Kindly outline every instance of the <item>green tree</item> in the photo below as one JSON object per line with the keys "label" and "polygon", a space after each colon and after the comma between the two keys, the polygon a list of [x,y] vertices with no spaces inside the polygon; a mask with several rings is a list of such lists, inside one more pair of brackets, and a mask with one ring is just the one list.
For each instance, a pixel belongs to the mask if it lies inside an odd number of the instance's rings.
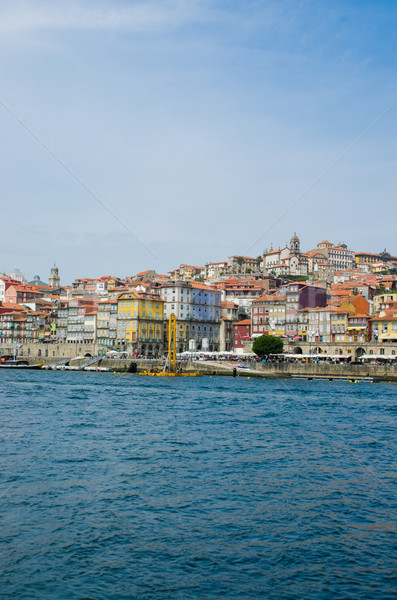
{"label": "green tree", "polygon": [[237,256],[236,262],[240,265],[244,264],[245,262],[245,261],[244,257],[240,256],[238,258]]}
{"label": "green tree", "polygon": [[263,335],[255,339],[252,349],[254,353],[261,357],[266,356],[270,354],[277,354],[283,351],[284,344],[282,339],[276,336],[268,335]]}

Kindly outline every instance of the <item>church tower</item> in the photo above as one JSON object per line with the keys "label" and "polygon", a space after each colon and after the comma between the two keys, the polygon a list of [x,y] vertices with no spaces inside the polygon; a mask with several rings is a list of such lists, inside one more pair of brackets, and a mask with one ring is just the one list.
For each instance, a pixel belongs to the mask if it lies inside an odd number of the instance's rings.
{"label": "church tower", "polygon": [[54,265],[51,269],[51,273],[49,279],[49,284],[52,289],[56,289],[60,287],[60,279],[58,269],[54,262]]}
{"label": "church tower", "polygon": [[290,252],[291,256],[296,256],[300,255],[300,241],[295,232],[290,241]]}

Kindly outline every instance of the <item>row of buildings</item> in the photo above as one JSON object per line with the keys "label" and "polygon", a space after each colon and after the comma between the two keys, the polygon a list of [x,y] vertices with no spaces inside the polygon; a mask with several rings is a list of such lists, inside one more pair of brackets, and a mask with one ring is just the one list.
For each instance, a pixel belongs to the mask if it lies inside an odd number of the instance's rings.
{"label": "row of buildings", "polygon": [[[385,272],[373,272],[371,268],[379,263],[370,260],[371,254],[355,253],[323,241],[312,252],[300,253],[300,241],[295,234],[287,248],[266,251],[256,259],[245,257],[231,257],[223,263],[209,263],[203,268],[184,265],[166,275],[159,275],[150,269],[125,278],[110,276],[76,279],[71,286],[62,286],[57,267],[52,268],[48,284],[37,276],[28,283],[19,270],[0,277],[0,344],[3,349],[37,342],[63,344],[95,344],[99,350],[125,350],[136,355],[156,355],[164,353],[168,343],[168,317],[173,313],[177,320],[177,351],[247,351],[255,338],[265,333],[283,337],[288,348],[298,347],[300,343],[308,343],[315,349],[320,343],[361,344],[368,342],[383,344],[397,344],[397,276],[393,271],[395,263],[390,255],[383,257],[389,266]],[[306,268],[314,270],[317,264],[317,276],[304,275]],[[280,264],[287,265],[288,273],[283,274],[278,268]],[[215,264],[221,264],[222,271],[216,272]]]}

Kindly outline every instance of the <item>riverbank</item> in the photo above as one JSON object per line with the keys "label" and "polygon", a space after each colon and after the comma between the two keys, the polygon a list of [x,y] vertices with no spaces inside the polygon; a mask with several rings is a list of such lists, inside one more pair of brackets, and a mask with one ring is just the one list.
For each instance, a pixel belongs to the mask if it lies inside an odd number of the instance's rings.
{"label": "riverbank", "polygon": [[[303,377],[334,379],[348,379],[359,380],[365,378],[369,378],[380,381],[397,382],[397,366],[360,364],[294,363],[279,362],[275,363],[248,362],[243,365],[239,362],[213,361],[178,361],[177,368],[182,372],[197,372],[203,375],[218,376],[231,376],[235,375],[239,377],[277,378],[286,379],[298,376]],[[161,371],[163,367],[163,360],[133,359],[114,359],[104,358],[95,364],[90,366],[90,370],[107,370],[117,372],[128,372],[133,373],[156,372]],[[77,360],[71,360],[70,365],[81,368],[88,359],[82,358]],[[53,364],[58,359],[50,358],[42,359],[43,364]],[[38,359],[28,358],[30,364],[35,364]]]}

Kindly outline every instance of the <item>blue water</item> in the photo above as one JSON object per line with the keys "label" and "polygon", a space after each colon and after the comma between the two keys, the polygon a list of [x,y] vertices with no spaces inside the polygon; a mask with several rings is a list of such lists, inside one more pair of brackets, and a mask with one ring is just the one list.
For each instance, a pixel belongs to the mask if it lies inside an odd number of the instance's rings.
{"label": "blue water", "polygon": [[2,371],[0,377],[1,500],[0,599],[223,599],[388,599],[397,597],[397,385],[384,384],[262,380],[220,377],[170,380],[106,373]]}

